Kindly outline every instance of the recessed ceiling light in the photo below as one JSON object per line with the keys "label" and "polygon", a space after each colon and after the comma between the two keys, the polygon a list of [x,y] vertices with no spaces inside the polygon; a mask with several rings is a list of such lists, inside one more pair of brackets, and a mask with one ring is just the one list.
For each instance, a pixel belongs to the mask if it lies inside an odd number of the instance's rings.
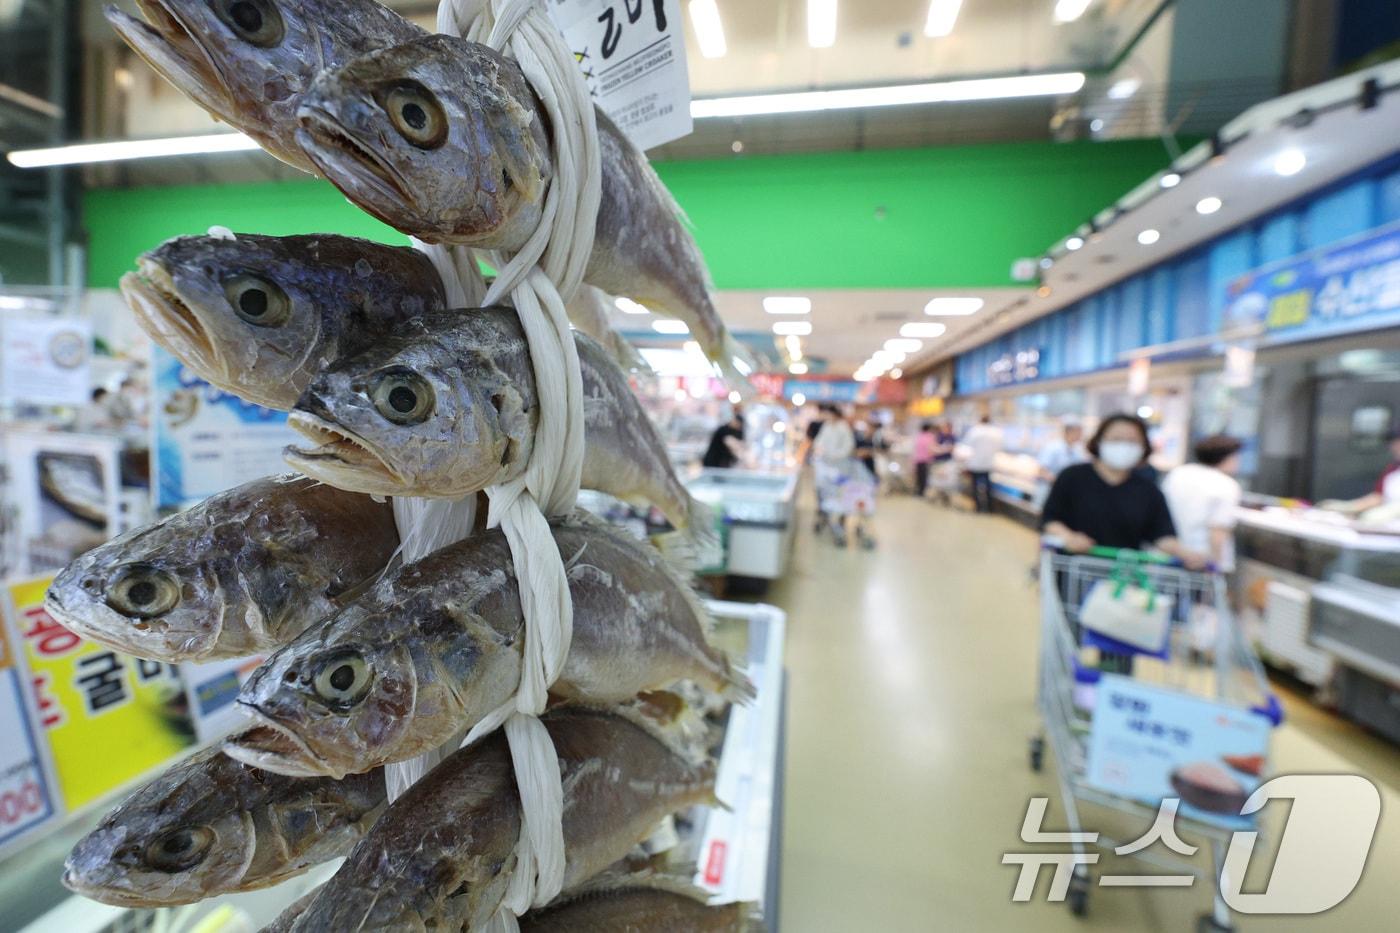
{"label": "recessed ceiling light", "polygon": [[1164,189],[1169,189],[1174,187],[1180,183],[1181,179],[1180,173],[1172,172],[1168,172],[1159,179],[1159,185]]}
{"label": "recessed ceiling light", "polygon": [[924,30],[926,36],[933,38],[946,37],[952,33],[963,0],[931,0]]}
{"label": "recessed ceiling light", "polygon": [[807,363],[803,362],[792,362],[789,367],[789,373],[795,375],[803,375],[807,373],[809,368]]}
{"label": "recessed ceiling light", "polygon": [[638,315],[649,314],[648,309],[631,299],[624,297],[616,297],[614,303],[618,310],[624,313]]}
{"label": "recessed ceiling light", "polygon": [[828,48],[834,45],[837,32],[837,0],[808,0],[807,18],[809,45],[813,48]]}
{"label": "recessed ceiling light", "polygon": [[1307,159],[1304,153],[1296,148],[1290,148],[1282,151],[1274,158],[1273,169],[1278,175],[1286,177],[1296,175],[1304,169],[1307,163]]}
{"label": "recessed ceiling light", "polygon": [[940,337],[947,331],[947,326],[939,322],[910,322],[901,326],[899,334],[903,337],[912,338],[924,338],[928,339]]}
{"label": "recessed ceiling light", "polygon": [[1107,90],[1107,97],[1114,100],[1125,100],[1130,98],[1140,89],[1141,81],[1135,77],[1127,77],[1116,82]]}
{"label": "recessed ceiling light", "polygon": [[902,338],[892,338],[886,341],[884,345],[885,350],[893,352],[913,353],[921,350],[923,345],[921,340],[917,339],[900,337]]}
{"label": "recessed ceiling light", "polygon": [[1197,202],[1196,207],[1197,214],[1208,215],[1215,213],[1221,209],[1223,202],[1219,197],[1209,196]]}
{"label": "recessed ceiling light", "polygon": [[791,399],[794,406],[799,407],[805,405],[807,400],[804,394],[799,392],[800,393],[794,393]]}
{"label": "recessed ceiling light", "polygon": [[712,59],[726,56],[727,48],[720,15],[715,0],[690,0],[689,11],[697,42],[703,57]]}
{"label": "recessed ceiling light", "polygon": [[1080,249],[1084,246],[1085,242],[1080,236],[1070,236],[1065,242],[1065,248],[1069,251],[1076,251]]}
{"label": "recessed ceiling light", "polygon": [[737,405],[742,401],[742,397],[740,393],[736,391],[731,391],[728,396],[728,399],[731,404]]}
{"label": "recessed ceiling light", "polygon": [[680,335],[689,333],[689,328],[684,322],[666,319],[659,319],[652,322],[652,327],[657,333],[669,335]]}
{"label": "recessed ceiling light", "polygon": [[1140,232],[1137,237],[1137,241],[1142,245],[1146,246],[1154,244],[1160,240],[1160,232],[1154,228],[1149,228]]}
{"label": "recessed ceiling light", "polygon": [[1058,0],[1053,11],[1054,22],[1062,24],[1076,20],[1087,10],[1092,0]]}
{"label": "recessed ceiling light", "polygon": [[810,313],[812,305],[811,299],[804,297],[765,297],[762,302],[764,309],[768,314],[779,315],[804,315]]}
{"label": "recessed ceiling light", "polygon": [[1097,133],[1103,130],[1105,124],[1101,118],[1093,118],[1089,125],[1091,132]]}
{"label": "recessed ceiling light", "polygon": [[928,302],[924,310],[926,315],[937,316],[964,316],[974,314],[984,306],[984,300],[978,297],[937,297]]}
{"label": "recessed ceiling light", "polygon": [[775,323],[772,327],[773,333],[782,336],[806,336],[812,334],[812,323],[805,321],[787,321]]}

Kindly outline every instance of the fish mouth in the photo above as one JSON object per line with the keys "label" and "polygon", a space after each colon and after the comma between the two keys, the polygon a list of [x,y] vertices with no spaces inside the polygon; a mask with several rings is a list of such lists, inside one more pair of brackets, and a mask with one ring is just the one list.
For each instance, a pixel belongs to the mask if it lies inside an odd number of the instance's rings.
{"label": "fish mouth", "polygon": [[172,278],[164,266],[151,258],[143,257],[138,261],[139,273],[126,273],[119,282],[120,290],[142,329],[157,343],[195,370],[201,376],[223,387],[227,386],[228,367],[217,345],[190,306],[179,297]]}
{"label": "fish mouth", "polygon": [[305,104],[297,112],[301,127],[296,134],[297,142],[322,175],[343,190],[349,185],[357,183],[369,189],[390,204],[401,201],[406,206],[414,206],[416,202],[412,189],[394,167],[370,147],[363,143],[330,112],[321,106]]}
{"label": "fish mouth", "polygon": [[355,485],[341,487],[353,491],[372,493],[399,494],[408,486],[403,479],[371,444],[342,427],[298,408],[290,412],[287,424],[317,446],[309,449],[292,445],[284,449],[284,458],[292,467],[305,474],[317,478],[325,477],[333,486],[347,481]]}
{"label": "fish mouth", "polygon": [[255,721],[256,725],[224,740],[222,747],[223,752],[241,763],[264,770],[293,777],[313,777],[328,776],[340,779],[345,775],[331,766],[292,731],[279,723],[254,704],[240,699],[236,701],[239,709]]}
{"label": "fish mouth", "polygon": [[118,35],[161,76],[191,97],[205,109],[233,122],[234,96],[199,36],[199,30],[184,21],[176,11],[157,0],[136,0],[147,23],[113,6],[105,7],[104,14]]}
{"label": "fish mouth", "polygon": [[103,884],[99,882],[89,883],[70,866],[66,866],[60,880],[63,886],[74,893],[97,902],[117,907],[140,908],[170,906],[165,902],[124,889]]}

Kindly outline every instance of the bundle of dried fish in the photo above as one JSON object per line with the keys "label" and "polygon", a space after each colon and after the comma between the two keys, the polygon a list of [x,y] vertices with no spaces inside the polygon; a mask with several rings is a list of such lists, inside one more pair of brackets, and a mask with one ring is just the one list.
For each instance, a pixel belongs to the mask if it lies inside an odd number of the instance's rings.
{"label": "bundle of dried fish", "polygon": [[[493,530],[444,548],[384,579],[357,602],[273,655],[246,683],[238,701],[263,727],[226,743],[228,753],[251,764],[287,774],[341,775],[404,759],[431,750],[477,722],[512,696],[520,679],[524,629],[518,586],[505,534]],[[574,609],[573,635],[567,662],[552,690],[557,696],[596,702],[620,702],[687,677],[739,699],[751,695],[751,686],[705,638],[706,613],[687,584],[652,548],[596,521],[580,517],[550,525],[567,570]]]}
{"label": "bundle of dried fish", "polygon": [[45,608],[57,621],[86,638],[139,657],[173,661],[237,657],[275,649],[340,608],[372,582],[389,563],[399,543],[390,506],[360,494],[341,491],[306,478],[289,475],[255,481],[214,496],[184,512],[122,535],[82,556],[57,575],[46,594]]}
{"label": "bundle of dried fish", "polygon": [[75,846],[66,863],[63,883],[73,891],[100,902],[131,907],[151,907],[191,903],[221,894],[270,886],[349,851],[374,822],[386,804],[384,776],[378,771],[337,780],[291,778],[251,768],[211,749],[182,761],[131,794]]}

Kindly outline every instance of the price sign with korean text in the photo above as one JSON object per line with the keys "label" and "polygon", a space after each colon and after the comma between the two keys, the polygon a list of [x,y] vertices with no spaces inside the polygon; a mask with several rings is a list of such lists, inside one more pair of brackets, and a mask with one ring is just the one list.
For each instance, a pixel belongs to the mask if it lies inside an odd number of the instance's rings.
{"label": "price sign with korean text", "polygon": [[548,0],[550,16],[563,33],[581,67],[596,103],[608,114],[640,149],[647,150],[691,133],[690,97],[683,20],[678,0]]}
{"label": "price sign with korean text", "polygon": [[36,726],[26,705],[23,671],[17,663],[8,639],[0,631],[0,735],[5,738],[0,744],[0,853],[20,845],[23,838],[56,817],[57,811],[53,798],[52,784],[42,761]]}
{"label": "price sign with korean text", "polygon": [[133,658],[84,640],[56,622],[42,607],[51,576],[9,584],[6,619],[12,644],[20,645],[34,705],[47,744],[62,802],[67,810],[74,810],[169,760],[194,742],[178,668],[170,664]]}

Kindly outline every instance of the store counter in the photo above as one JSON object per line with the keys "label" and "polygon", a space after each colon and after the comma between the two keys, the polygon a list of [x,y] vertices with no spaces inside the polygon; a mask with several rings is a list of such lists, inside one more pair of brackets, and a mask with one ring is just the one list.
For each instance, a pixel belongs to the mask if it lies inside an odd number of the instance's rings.
{"label": "store counter", "polygon": [[794,533],[794,504],[798,475],[796,471],[768,472],[728,469],[703,469],[686,483],[695,498],[711,506],[722,521],[721,531],[723,554],[707,564],[713,570],[731,575],[773,580],[785,573]]}

